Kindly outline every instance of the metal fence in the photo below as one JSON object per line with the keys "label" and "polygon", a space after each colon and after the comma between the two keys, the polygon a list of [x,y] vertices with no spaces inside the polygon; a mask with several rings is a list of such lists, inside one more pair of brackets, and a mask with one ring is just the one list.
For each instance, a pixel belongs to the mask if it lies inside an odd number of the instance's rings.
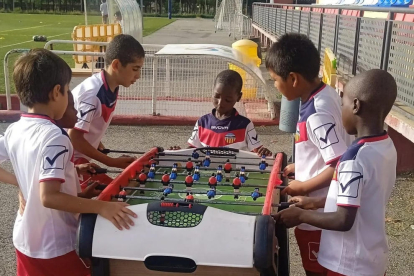
{"label": "metal fence", "polygon": [[[396,13],[414,14],[414,9],[394,9],[359,7],[346,8],[332,6],[286,5],[253,3],[253,24],[277,38],[286,33],[294,32],[307,35],[315,45],[323,58],[324,48],[331,48],[337,58],[337,72],[345,81],[354,75],[369,69],[379,68],[389,71],[394,77],[398,86],[398,100],[413,108],[414,100],[414,23],[410,22],[391,20]],[[388,19],[382,19],[363,17],[363,11],[388,12]],[[346,15],[348,10],[359,11],[357,16]]]}

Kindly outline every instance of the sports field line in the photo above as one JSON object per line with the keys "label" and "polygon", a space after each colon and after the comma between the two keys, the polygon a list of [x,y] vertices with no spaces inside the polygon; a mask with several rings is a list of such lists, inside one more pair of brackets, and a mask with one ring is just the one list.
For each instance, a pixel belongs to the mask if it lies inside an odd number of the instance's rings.
{"label": "sports field line", "polygon": [[30,27],[15,29],[0,31],[0,33],[2,33],[14,31],[24,30],[38,28],[49,26],[52,26],[56,24],[49,24],[47,25],[42,25]]}
{"label": "sports field line", "polygon": [[[23,44],[33,42],[33,40],[31,40],[29,41],[21,42],[13,44],[1,46],[0,49],[2,48],[6,48],[9,47]],[[69,34],[71,33],[63,33],[61,34],[60,34],[52,36],[48,36],[48,39],[51,38],[60,36]]]}

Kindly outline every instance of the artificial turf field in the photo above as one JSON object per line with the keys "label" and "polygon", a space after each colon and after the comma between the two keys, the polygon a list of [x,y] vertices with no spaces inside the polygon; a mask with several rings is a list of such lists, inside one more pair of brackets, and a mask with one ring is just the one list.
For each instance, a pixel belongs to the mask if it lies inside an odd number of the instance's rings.
{"label": "artificial turf field", "polygon": [[[35,35],[43,35],[47,36],[48,40],[71,40],[71,34],[75,26],[80,25],[84,25],[85,19],[83,15],[61,15],[39,14],[0,13],[0,93],[4,93],[5,91],[3,63],[5,54],[11,49],[22,48],[26,49],[39,48],[43,48],[46,42],[34,42],[32,38]],[[144,18],[144,26],[143,35],[146,36],[173,22],[174,19],[170,20],[166,18]],[[88,24],[101,24],[101,16],[88,16]],[[73,50],[73,45],[59,45],[53,49],[60,50]],[[71,56],[61,56],[73,68],[74,62]],[[15,54],[9,59],[9,70],[12,71],[12,67],[17,55]]]}

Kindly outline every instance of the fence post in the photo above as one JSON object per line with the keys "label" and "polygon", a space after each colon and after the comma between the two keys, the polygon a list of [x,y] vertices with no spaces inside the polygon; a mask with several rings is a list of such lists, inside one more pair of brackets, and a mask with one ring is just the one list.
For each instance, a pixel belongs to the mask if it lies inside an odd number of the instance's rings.
{"label": "fence post", "polygon": [[342,10],[343,9],[338,9],[338,14],[336,16],[335,28],[334,39],[334,47],[333,52],[336,56],[337,52],[338,42],[339,34],[339,30],[340,18]]}
{"label": "fence post", "polygon": [[301,26],[301,22],[302,10],[299,10],[299,20],[298,25],[299,23],[298,28],[298,32],[300,35]]}
{"label": "fence post", "polygon": [[[383,44],[382,51],[381,59],[380,68],[386,71],[387,71],[388,67],[389,55],[390,51],[390,47],[392,35],[393,24],[393,20],[387,20],[385,24],[384,37],[385,40]],[[390,14],[389,19],[393,18],[394,13],[390,12]]]}
{"label": "fence post", "polygon": [[359,38],[361,23],[361,17],[359,17],[357,18],[356,27],[355,37],[354,48],[354,52],[352,68],[352,75],[356,75],[357,64],[358,50],[359,42]]}
{"label": "fence post", "polygon": [[157,100],[157,89],[156,89],[158,82],[157,84],[158,73],[157,68],[158,70],[158,58],[155,56],[154,55],[153,62],[153,75],[152,92],[152,96],[151,94],[152,102],[152,115],[155,116],[156,116],[157,112],[156,104]]}
{"label": "fence post", "polygon": [[321,53],[321,49],[322,45],[321,46],[323,27],[323,13],[324,12],[320,13],[320,27],[319,31],[318,46],[318,52]]}
{"label": "fence post", "polygon": [[311,19],[312,12],[313,11],[309,10],[308,19],[308,26],[307,35],[308,39],[310,37],[310,33]]}

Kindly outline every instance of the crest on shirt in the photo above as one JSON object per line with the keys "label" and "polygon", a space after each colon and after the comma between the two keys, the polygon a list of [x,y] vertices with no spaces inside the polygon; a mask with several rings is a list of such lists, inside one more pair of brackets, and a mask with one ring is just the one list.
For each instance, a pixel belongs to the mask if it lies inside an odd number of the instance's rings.
{"label": "crest on shirt", "polygon": [[334,123],[327,123],[318,127],[313,130],[315,136],[319,144],[320,149],[324,149],[329,147],[339,142],[338,136],[337,136]]}
{"label": "crest on shirt", "polygon": [[363,177],[362,173],[357,171],[340,171],[339,174],[338,196],[339,197],[357,198],[359,195],[359,188],[361,184]]}
{"label": "crest on shirt", "polygon": [[63,170],[64,168],[64,162],[66,154],[70,151],[64,146],[62,145],[51,145],[46,147],[44,151],[43,162],[43,170],[58,169]]}
{"label": "crest on shirt", "polygon": [[78,120],[90,123],[97,109],[98,108],[94,105],[83,101],[81,101],[78,110]]}
{"label": "crest on shirt", "polygon": [[308,243],[309,255],[309,260],[312,261],[317,261],[319,249],[320,244],[316,242],[310,242]]}
{"label": "crest on shirt", "polygon": [[247,135],[250,141],[251,145],[254,145],[260,142],[258,138],[258,135],[255,129],[255,128],[252,129],[247,132]]}
{"label": "crest on shirt", "polygon": [[236,141],[236,137],[233,133],[230,133],[226,134],[224,138],[226,143],[229,144],[231,144],[235,142]]}

